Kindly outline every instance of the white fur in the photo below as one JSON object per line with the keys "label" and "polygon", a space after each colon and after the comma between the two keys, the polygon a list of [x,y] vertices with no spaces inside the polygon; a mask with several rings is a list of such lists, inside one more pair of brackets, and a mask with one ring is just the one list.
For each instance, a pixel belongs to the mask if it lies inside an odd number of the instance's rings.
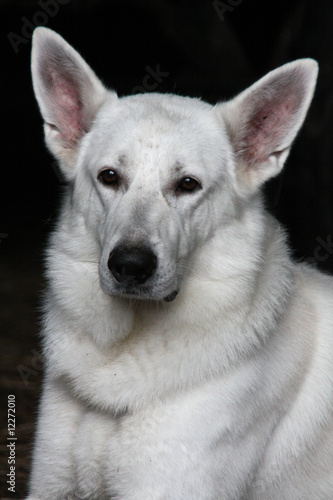
{"label": "white fur", "polygon": [[[49,286],[45,310],[44,346],[46,370],[34,455],[29,499],[206,500],[327,500],[333,498],[333,367],[333,279],[305,265],[298,265],[290,259],[283,229],[263,208],[259,189],[263,182],[281,169],[311,101],[318,67],[313,60],[298,60],[272,72],[234,100],[214,107],[194,99],[155,94],[119,98],[111,91],[108,95],[89,67],[63,39],[45,27],[35,31],[32,67],[35,91],[47,128],[47,144],[59,160],[69,181],[60,217],[47,254]],[[146,286],[125,294],[106,265],[110,253],[123,238],[133,243],[145,241],[158,257],[158,267]],[[104,165],[117,170],[123,180],[117,189],[104,186],[96,178]],[[184,177],[195,177],[203,187],[192,193],[176,194],[177,183]],[[53,78],[62,88],[47,87],[47,71],[60,71]],[[77,114],[68,127],[66,105]],[[175,289],[180,292],[172,302],[164,301]],[[70,60],[63,73],[67,53]],[[71,143],[65,136],[70,129]],[[55,52],[61,64],[55,64]]]}

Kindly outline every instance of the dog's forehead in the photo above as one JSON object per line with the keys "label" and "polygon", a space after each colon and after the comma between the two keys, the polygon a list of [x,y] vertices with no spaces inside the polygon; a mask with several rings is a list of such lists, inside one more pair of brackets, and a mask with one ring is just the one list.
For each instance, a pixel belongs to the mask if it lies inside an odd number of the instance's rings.
{"label": "dog's forehead", "polygon": [[205,149],[211,149],[213,143],[217,144],[222,138],[221,127],[214,114],[212,106],[197,99],[188,98],[172,95],[150,94],[141,94],[143,95],[130,96],[111,101],[104,106],[96,121],[91,142],[98,155],[104,158],[117,159],[118,163],[125,165],[129,156],[134,156],[144,155],[149,156],[168,155],[170,160],[176,164],[182,163],[182,154],[194,161],[198,150],[203,154]]}
{"label": "dog's forehead", "polygon": [[147,94],[140,94],[123,97],[118,100],[118,103],[122,106],[126,107],[132,111],[136,110],[140,114],[144,114],[149,113],[158,114],[162,117],[163,116],[171,121],[175,121],[182,117],[189,117],[196,112],[201,113],[205,112],[209,113],[214,107],[200,99],[180,96],[173,94],[145,93]]}
{"label": "dog's forehead", "polygon": [[108,122],[110,130],[115,132],[119,131],[122,135],[129,134],[133,132],[145,134],[146,138],[149,134],[160,135],[164,135],[169,132],[174,133],[179,130],[184,133],[190,126],[193,134],[194,129],[198,129],[207,123],[212,117],[212,106],[195,99],[171,95],[149,94],[143,94],[141,95],[129,96],[119,99],[115,106],[107,106],[104,113],[104,121]]}

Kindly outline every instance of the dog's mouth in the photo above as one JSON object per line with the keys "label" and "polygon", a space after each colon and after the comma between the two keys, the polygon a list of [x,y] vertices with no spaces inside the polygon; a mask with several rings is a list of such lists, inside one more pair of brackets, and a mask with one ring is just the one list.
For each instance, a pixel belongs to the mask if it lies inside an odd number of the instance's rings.
{"label": "dog's mouth", "polygon": [[156,290],[153,286],[136,284],[128,284],[125,286],[117,283],[115,287],[114,285],[110,288],[110,284],[101,279],[101,286],[104,292],[105,293],[113,297],[120,297],[126,299],[130,299],[144,301],[159,301],[170,302],[174,301],[177,296],[179,292],[179,288],[176,288],[172,291],[167,294],[161,290]]}
{"label": "dog's mouth", "polygon": [[163,297],[158,296],[154,296],[150,291],[142,289],[129,288],[112,294],[112,296],[119,296],[124,298],[142,300],[153,300],[157,301],[162,300],[166,302],[172,302],[178,296],[179,290],[177,289],[167,295]]}

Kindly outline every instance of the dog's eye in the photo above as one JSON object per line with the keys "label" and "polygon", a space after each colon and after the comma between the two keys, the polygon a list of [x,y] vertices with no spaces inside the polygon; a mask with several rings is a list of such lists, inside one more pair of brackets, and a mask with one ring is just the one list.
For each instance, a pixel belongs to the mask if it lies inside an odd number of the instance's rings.
{"label": "dog's eye", "polygon": [[200,187],[200,185],[198,181],[193,178],[189,177],[185,177],[179,184],[177,190],[179,192],[191,192],[195,190]]}
{"label": "dog's eye", "polygon": [[105,185],[110,186],[114,186],[118,184],[118,178],[117,173],[113,170],[108,168],[103,170],[98,174],[98,180]]}

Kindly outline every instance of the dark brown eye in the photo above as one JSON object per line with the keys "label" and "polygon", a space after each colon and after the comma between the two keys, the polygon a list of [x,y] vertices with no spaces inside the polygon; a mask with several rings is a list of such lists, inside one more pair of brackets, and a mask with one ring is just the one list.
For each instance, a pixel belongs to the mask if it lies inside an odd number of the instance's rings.
{"label": "dark brown eye", "polygon": [[200,187],[198,181],[190,177],[186,177],[179,183],[178,188],[177,190],[183,192],[191,192],[195,190],[196,188]]}
{"label": "dark brown eye", "polygon": [[118,184],[118,178],[117,174],[114,170],[106,168],[107,169],[102,170],[98,175],[98,180],[105,185],[110,186],[114,186]]}

